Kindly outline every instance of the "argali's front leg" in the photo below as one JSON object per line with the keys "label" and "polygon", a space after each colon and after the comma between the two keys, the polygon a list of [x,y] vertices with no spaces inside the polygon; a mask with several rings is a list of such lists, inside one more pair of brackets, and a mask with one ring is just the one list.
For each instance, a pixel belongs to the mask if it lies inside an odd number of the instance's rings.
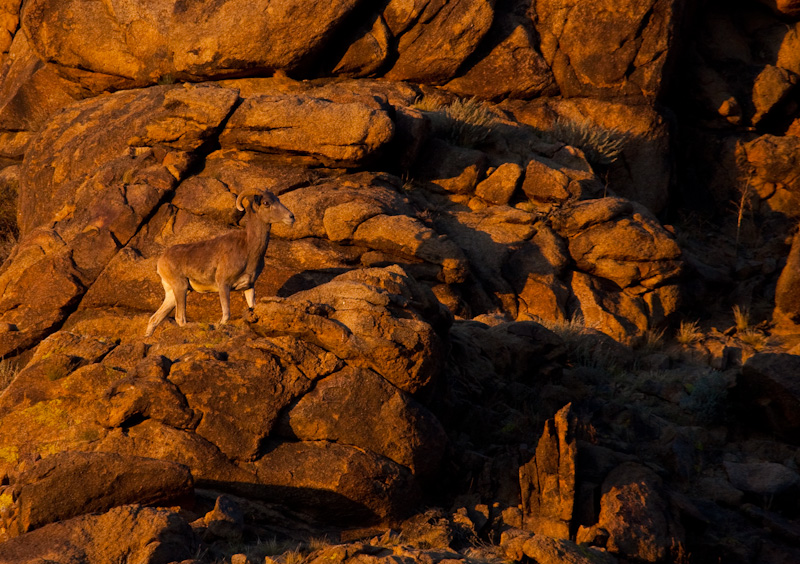
{"label": "argali's front leg", "polygon": [[226,284],[219,284],[219,293],[222,312],[222,316],[219,322],[220,325],[227,323],[230,317],[230,286]]}

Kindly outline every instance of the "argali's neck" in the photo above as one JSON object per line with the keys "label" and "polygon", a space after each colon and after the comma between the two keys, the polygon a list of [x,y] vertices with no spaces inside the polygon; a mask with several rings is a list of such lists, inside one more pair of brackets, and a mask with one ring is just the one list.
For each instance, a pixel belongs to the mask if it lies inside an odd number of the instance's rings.
{"label": "argali's neck", "polygon": [[246,240],[248,252],[248,266],[254,268],[264,257],[269,241],[271,228],[271,224],[263,222],[249,207],[245,219]]}

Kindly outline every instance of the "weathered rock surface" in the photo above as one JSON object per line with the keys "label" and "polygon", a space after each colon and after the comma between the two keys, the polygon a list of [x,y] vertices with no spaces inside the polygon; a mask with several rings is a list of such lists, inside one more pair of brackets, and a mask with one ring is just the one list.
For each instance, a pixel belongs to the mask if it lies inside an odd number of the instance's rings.
{"label": "weathered rock surface", "polygon": [[372,452],[357,448],[324,441],[280,444],[252,464],[260,485],[253,490],[264,499],[301,509],[329,522],[340,523],[379,522],[393,519],[409,513],[421,500],[419,488],[408,470]]}
{"label": "weathered rock surface", "polygon": [[190,558],[196,553],[196,543],[191,528],[177,513],[167,510],[129,505],[115,508],[106,513],[98,515],[86,515],[49,525],[0,544],[0,562],[7,564],[33,564],[39,562],[102,564],[123,560],[151,564],[165,564]]}
{"label": "weathered rock surface", "polygon": [[23,534],[53,522],[62,521],[88,513],[104,512],[118,506],[133,504],[167,504],[189,498],[192,492],[192,478],[187,468],[169,462],[105,453],[64,452],[39,461],[17,478],[13,492],[16,526],[6,527],[17,534]]}
{"label": "weathered rock surface", "polygon": [[288,153],[306,155],[325,164],[359,165],[392,139],[394,131],[393,122],[384,109],[373,101],[371,105],[356,101],[339,103],[322,98],[291,96],[270,96],[249,97],[236,109],[226,125],[224,133],[220,137],[221,147],[269,153]]}
{"label": "weathered rock surface", "polygon": [[407,2],[393,0],[387,4],[384,14],[388,27],[398,39],[397,47],[398,58],[386,75],[389,79],[434,83],[442,83],[453,77],[458,69],[476,48],[491,26],[494,14],[492,0],[459,0],[454,2],[442,3],[423,0],[409,6]]}
{"label": "weathered rock surface", "polygon": [[577,564],[587,564],[591,563],[604,564],[612,564],[618,561],[606,552],[595,547],[587,547],[578,545],[566,539],[557,539],[516,529],[511,529],[504,532],[500,542],[501,547],[507,557],[515,561],[521,561],[527,557],[543,564],[556,564],[560,563]]}
{"label": "weathered rock surface", "polygon": [[356,0],[343,0],[333,3],[300,3],[290,0],[277,3],[264,2],[257,6],[234,1],[224,2],[209,10],[188,6],[176,0],[157,2],[113,3],[108,7],[80,2],[53,2],[42,0],[26,5],[22,13],[22,26],[40,57],[57,64],[60,72],[90,91],[99,92],[108,89],[128,88],[181,78],[206,80],[228,74],[267,72],[277,69],[293,69],[307,62],[325,43],[357,4]]}
{"label": "weathered rock surface", "polygon": [[[260,334],[286,333],[316,344],[357,366],[371,368],[400,389],[414,394],[429,385],[440,368],[442,343],[434,328],[448,322],[448,316],[440,311],[432,294],[412,285],[402,269],[396,266],[385,269],[367,269],[343,274],[326,284],[304,292],[299,292],[284,300],[272,299],[257,305],[255,312],[259,319],[254,328]],[[420,315],[412,313],[418,303],[422,312],[435,314],[437,318],[431,319],[433,326]],[[410,306],[404,318],[391,315],[394,308]]]}
{"label": "weathered rock surface", "polygon": [[576,494],[576,474],[577,444],[575,434],[576,417],[571,411],[571,406],[567,405],[558,412],[553,419],[547,419],[542,436],[539,440],[534,457],[520,468],[520,479],[525,529],[541,535],[558,539],[569,539],[571,535],[571,527]]}
{"label": "weathered rock surface", "polygon": [[[473,57],[478,61],[463,74],[446,83],[445,88],[461,95],[476,95],[483,99],[518,98],[526,99],[555,92],[554,78],[550,69],[537,49],[532,22],[515,14],[501,12],[496,14],[489,31]],[[509,81],[504,78],[513,75],[515,80]]]}
{"label": "weathered rock surface", "polygon": [[427,409],[371,371],[362,369],[345,369],[319,381],[313,390],[304,396],[287,414],[287,424],[296,438],[309,441],[322,440],[362,447],[386,457],[421,475],[429,474],[438,468],[448,439],[439,422]]}
{"label": "weathered rock surface", "polygon": [[[246,554],[249,540],[307,532],[309,518],[336,526],[393,522],[432,500],[455,509],[427,511],[402,524],[403,538],[348,531],[362,541],[314,551],[308,562],[352,564],[423,561],[434,564],[498,559],[479,539],[498,539],[507,559],[519,562],[796,562],[798,489],[793,355],[756,354],[738,375],[738,364],[752,354],[780,348],[767,325],[712,329],[692,350],[648,352],[664,326],[696,312],[680,305],[684,295],[699,303],[724,289],[730,302],[773,311],[788,346],[796,346],[795,251],[782,266],[797,214],[799,29],[792,2],[686,3],[661,0],[585,3],[563,0],[491,0],[301,3],[225,0],[193,7],[184,2],[0,0],[0,167],[0,182],[19,189],[20,241],[0,270],[0,375],[10,382],[0,396],[0,537],[39,527],[0,545],[0,561],[264,561],[263,554]],[[152,338],[142,338],[146,320],[164,296],[154,266],[165,247],[241,228],[234,202],[243,189],[271,188],[298,218],[294,227],[275,226],[251,313],[237,292],[230,324],[218,327],[218,296],[190,293],[188,325],[162,324]],[[208,492],[196,494],[197,511],[182,510],[205,545],[199,549],[185,522],[173,513],[119,504],[169,501],[191,490],[190,477]]]}
{"label": "weathered rock surface", "polygon": [[661,487],[660,480],[654,472],[640,465],[633,463],[626,463],[611,472],[603,484],[603,494],[601,499],[599,521],[597,527],[605,530],[608,535],[606,549],[623,557],[630,557],[649,562],[663,561],[678,554],[681,549],[683,531],[677,528],[668,506],[660,492]]}
{"label": "weathered rock surface", "polygon": [[[61,330],[40,346],[27,367],[4,392],[0,405],[3,472],[10,475],[22,459],[76,449],[118,454],[80,455],[80,461],[110,460],[99,466],[111,472],[114,460],[135,460],[140,456],[188,466],[198,483],[225,484],[232,491],[295,505],[309,512],[331,518],[331,507],[337,507],[336,520],[386,520],[409,511],[420,498],[414,473],[423,475],[435,473],[448,439],[436,417],[408,395],[431,385],[440,376],[443,341],[451,320],[427,288],[414,282],[398,267],[354,271],[286,300],[283,309],[271,310],[277,299],[258,304],[254,328],[261,338],[246,328],[160,328],[157,342],[144,346],[139,321],[120,318],[115,322],[116,342],[84,336],[85,332],[107,334],[108,326],[88,318],[78,321],[74,333]],[[105,509],[117,503],[152,501],[162,489],[179,497],[186,487],[177,484],[160,489],[154,480],[152,497],[139,489],[133,499],[126,498],[126,474],[121,474],[118,496],[109,485],[104,497],[94,493],[84,506]],[[327,398],[340,378],[354,394],[339,395],[340,401]],[[39,463],[51,469],[59,460],[51,456]],[[143,463],[129,478],[134,481],[148,466]],[[33,527],[47,521],[25,517]],[[373,366],[380,374],[355,367]],[[293,318],[275,317],[282,311]],[[21,481],[22,493],[31,490]],[[67,474],[69,465],[57,464]],[[343,330],[350,334],[343,342]]]}
{"label": "weathered rock surface", "polygon": [[[569,96],[589,95],[607,97],[632,94],[653,97],[658,94],[661,84],[661,77],[672,40],[672,30],[680,9],[674,2],[629,0],[621,3],[611,1],[591,5],[565,0],[537,0],[534,5],[536,27],[541,39],[541,53],[552,70],[562,94]],[[593,41],[586,41],[586,37],[592,37]]]}

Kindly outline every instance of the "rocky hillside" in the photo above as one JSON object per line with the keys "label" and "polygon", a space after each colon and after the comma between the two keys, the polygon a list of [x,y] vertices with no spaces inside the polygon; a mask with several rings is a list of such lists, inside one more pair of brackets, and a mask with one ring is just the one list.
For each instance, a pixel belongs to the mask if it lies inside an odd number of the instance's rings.
{"label": "rocky hillside", "polygon": [[[0,0],[0,394],[0,563],[297,564],[424,562],[617,563],[800,562],[800,359],[800,159],[800,5],[790,1],[546,0],[356,1]],[[168,319],[145,338],[148,320],[165,297],[155,263],[167,248],[244,228],[236,197],[266,188],[297,218],[293,225],[274,224],[252,312],[234,291],[231,322],[221,325],[219,295],[189,292],[186,326]]]}

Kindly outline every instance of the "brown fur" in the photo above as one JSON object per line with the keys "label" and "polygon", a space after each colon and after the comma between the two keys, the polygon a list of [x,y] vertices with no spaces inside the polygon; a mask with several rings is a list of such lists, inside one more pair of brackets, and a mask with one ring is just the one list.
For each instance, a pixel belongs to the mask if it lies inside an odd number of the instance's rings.
{"label": "brown fur", "polygon": [[268,246],[271,224],[279,221],[291,225],[295,218],[270,191],[255,195],[241,193],[237,199],[237,208],[245,211],[245,229],[232,231],[212,239],[169,247],[158,260],[157,269],[165,291],[165,300],[150,319],[145,335],[150,336],[158,325],[175,309],[175,320],[182,327],[186,322],[186,294],[191,289],[202,292],[219,292],[222,311],[221,324],[227,323],[230,315],[230,290],[244,290],[249,309],[254,306],[254,285],[264,266],[264,255]]}

